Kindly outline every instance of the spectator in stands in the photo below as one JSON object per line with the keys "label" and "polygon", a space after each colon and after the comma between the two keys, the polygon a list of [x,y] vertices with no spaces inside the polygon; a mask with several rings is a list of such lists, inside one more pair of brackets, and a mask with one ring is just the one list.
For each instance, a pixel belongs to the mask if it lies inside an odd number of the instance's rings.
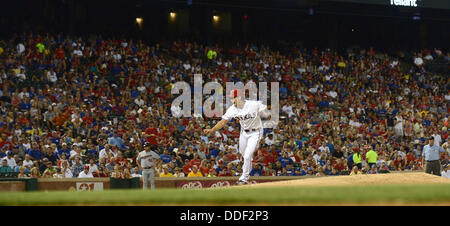
{"label": "spectator in stands", "polygon": [[43,173],[42,174],[42,178],[54,178],[54,174],[57,173],[57,170],[55,169],[50,161],[48,161],[46,162],[47,166]]}
{"label": "spectator in stands", "polygon": [[90,158],[89,160],[89,164],[85,164],[89,167],[89,173],[94,175],[95,174],[99,174],[99,172],[97,164],[95,164],[95,160],[94,158]]}
{"label": "spectator in stands", "polygon": [[118,151],[117,154],[117,155],[114,159],[114,161],[116,165],[121,165],[119,166],[125,167],[128,162],[128,161],[124,156],[122,151]]}
{"label": "spectator in stands", "polygon": [[71,161],[73,165],[75,162],[75,158],[78,158],[81,163],[82,164],[83,164],[82,157],[84,157],[84,156],[79,146],[74,144],[73,147],[74,148],[71,152],[70,154],[69,161]]}
{"label": "spectator in stands", "polygon": [[340,159],[344,157],[344,153],[342,152],[341,148],[335,148],[337,149],[333,152],[332,153],[332,157],[335,159]]}
{"label": "spectator in stands", "polygon": [[40,178],[41,175],[38,168],[37,167],[33,167],[30,172],[30,177],[33,178]]}
{"label": "spectator in stands", "polygon": [[114,131],[113,136],[108,139],[108,144],[112,145],[118,148],[123,148],[124,142],[122,138],[118,136],[118,132],[116,131]]}
{"label": "spectator in stands", "polygon": [[[134,167],[133,169],[132,167],[131,173],[132,177],[139,177],[143,176],[139,173],[139,171],[138,167]],[[102,170],[102,168],[99,169]]]}
{"label": "spectator in stands", "polygon": [[40,174],[43,175],[44,171],[48,168],[48,164],[49,162],[47,158],[43,158],[41,162],[40,160],[40,164],[39,161],[35,161],[39,163],[38,164],[37,166],[39,167]]}
{"label": "spectator in stands", "polygon": [[197,153],[194,153],[193,158],[194,159],[190,160],[190,166],[194,166],[194,165],[198,167],[196,168],[199,168],[201,164],[201,159],[199,159],[199,157]]}
{"label": "spectator in stands", "polygon": [[354,166],[351,172],[350,171],[350,175],[357,175],[362,174],[362,173],[357,166]]}
{"label": "spectator in stands", "polygon": [[58,150],[58,155],[61,160],[63,154],[65,154],[64,158],[65,156],[66,160],[67,158],[68,160],[71,155],[71,152],[67,145],[68,144],[64,142],[63,144],[62,142],[62,148]]}
{"label": "spectator in stands", "polygon": [[74,177],[78,177],[79,174],[84,170],[84,166],[81,162],[81,158],[80,156],[76,156],[75,159],[74,163],[71,164],[72,168],[72,172]]}
{"label": "spectator in stands", "polygon": [[164,150],[162,155],[160,155],[160,157],[164,164],[167,164],[172,161],[172,159],[170,155],[169,154],[167,149]]}
{"label": "spectator in stands", "polygon": [[229,167],[223,167],[223,168],[219,174],[218,176],[221,177],[229,177],[233,176],[231,170],[231,168]]}
{"label": "spectator in stands", "polygon": [[377,174],[377,167],[375,166],[371,168],[369,168],[369,171],[368,169],[367,174]]}
{"label": "spectator in stands", "polygon": [[163,166],[163,171],[160,175],[160,177],[174,177],[174,176],[173,174],[169,172],[169,170],[167,166],[165,166],[164,168]]}
{"label": "spectator in stands", "polygon": [[30,157],[31,156],[27,154],[26,153],[25,158],[23,161],[23,167],[28,168],[26,169],[31,170],[32,167],[33,169],[33,162]]}
{"label": "spectator in stands", "polygon": [[281,167],[284,167],[282,168],[286,167],[287,164],[293,164],[293,160],[289,157],[287,152],[285,150],[282,155],[278,160],[280,163],[281,161]]}
{"label": "spectator in stands", "polygon": [[180,171],[180,170],[177,166],[174,170],[174,172],[173,176],[176,177],[185,177],[184,173]]}
{"label": "spectator in stands", "polygon": [[319,176],[325,176],[326,174],[324,172],[323,167],[319,165],[318,167],[317,165],[317,173],[314,175]]}
{"label": "spectator in stands", "polygon": [[192,166],[192,171],[186,176],[189,177],[203,177],[202,173],[199,170],[198,172],[198,167],[195,165]]}
{"label": "spectator in stands", "polygon": [[[19,161],[17,165],[13,170],[13,172],[19,172],[21,167],[23,167],[23,161]],[[29,169],[24,167],[25,173],[29,173],[30,171]]]}
{"label": "spectator in stands", "polygon": [[64,178],[73,178],[73,173],[69,165],[69,164],[68,160],[63,160],[61,163],[60,171],[61,173],[61,177]]}
{"label": "spectator in stands", "polygon": [[3,161],[3,159],[7,160],[7,163],[10,168],[13,169],[17,166],[17,164],[14,158],[13,157],[13,152],[11,151],[7,151],[7,156],[2,159]]}
{"label": "spectator in stands", "polygon": [[189,159],[185,159],[185,161],[182,167],[182,172],[186,175],[188,175],[191,171],[191,167]]}
{"label": "spectator in stands", "polygon": [[90,174],[89,166],[85,165],[87,166],[84,166],[84,168],[82,172],[81,171],[77,177],[78,178],[93,178],[93,176],[91,172]]}
{"label": "spectator in stands", "polygon": [[111,177],[115,178],[116,179],[123,179],[123,170],[121,166],[119,165],[115,165],[114,168],[113,172],[111,172]]}
{"label": "spectator in stands", "polygon": [[204,158],[201,162],[199,169],[200,172],[204,175],[208,175],[210,170],[211,170],[211,164],[205,159]]}
{"label": "spectator in stands", "polygon": [[[263,143],[273,144],[272,156],[264,153],[263,164],[273,163],[280,176],[286,160],[283,153],[288,152],[288,158],[296,157],[290,154],[302,152],[302,159],[297,155],[295,164],[305,163],[310,172],[314,164],[327,162],[330,153],[336,160],[349,158],[349,168],[335,167],[338,173],[352,168],[354,141],[363,141],[368,144],[379,143],[381,148],[375,148],[381,159],[382,153],[391,156],[395,148],[406,153],[410,142],[421,139],[415,146],[416,160],[423,147],[423,138],[432,135],[440,135],[444,141],[445,132],[441,130],[449,111],[447,88],[450,81],[434,71],[429,70],[431,64],[450,54],[440,51],[420,51],[408,61],[414,66],[408,69],[397,56],[386,54],[380,59],[364,51],[349,54],[327,51],[320,55],[320,50],[305,50],[280,52],[267,48],[232,48],[228,50],[218,47],[206,48],[187,42],[186,46],[191,46],[189,61],[181,59],[180,51],[185,46],[184,42],[177,42],[172,46],[140,44],[127,54],[122,54],[122,44],[115,44],[114,39],[105,39],[91,46],[96,50],[88,59],[82,45],[63,45],[68,39],[63,37],[59,43],[49,41],[55,38],[50,35],[36,39],[31,35],[22,42],[23,46],[13,45],[5,46],[4,51],[13,55],[0,55],[0,76],[5,83],[0,84],[1,96],[11,100],[0,106],[8,122],[5,132],[17,138],[6,141],[2,137],[0,147],[18,146],[18,150],[31,155],[32,162],[46,158],[55,163],[51,156],[45,156],[44,145],[58,146],[58,162],[63,158],[62,151],[67,152],[66,159],[70,157],[70,145],[82,143],[79,150],[86,155],[94,154],[95,162],[106,164],[121,151],[128,148],[133,152],[146,140],[167,150],[172,159],[181,159],[181,163],[193,159],[193,153],[198,153],[200,161],[206,158],[217,160],[234,161],[225,154],[230,152],[225,146],[240,133],[232,126],[228,127],[214,139],[201,138],[195,131],[214,121],[201,118],[190,119],[182,118],[174,120],[170,111],[172,98],[170,87],[176,82],[192,80],[192,72],[202,72],[204,81],[235,82],[249,79],[280,82],[280,112],[281,120],[277,129],[266,129]],[[401,155],[402,159],[408,158],[406,166],[410,169],[421,168],[421,161],[413,161],[412,167],[410,157]],[[194,141],[202,140],[210,144],[209,153],[201,151]],[[202,62],[210,49],[218,54],[206,64]],[[315,156],[317,162],[307,160],[310,153],[318,152],[320,148],[321,154]],[[397,148],[391,138],[395,133],[399,134]],[[190,166],[198,164],[177,165],[188,173]],[[32,125],[40,121],[36,117],[42,117],[42,126]],[[99,151],[97,156],[92,151],[91,144]],[[104,146],[111,141],[115,150]],[[136,59],[130,63],[125,56]],[[83,139],[89,143],[85,149]],[[38,62],[17,64],[13,62]],[[258,73],[254,79],[250,73]],[[111,58],[100,58],[106,54]],[[179,151],[173,156],[176,147]],[[263,174],[272,175],[265,170]],[[120,119],[115,124],[114,118]]]}
{"label": "spectator in stands", "polygon": [[22,166],[20,166],[19,171],[19,173],[17,177],[20,178],[27,178],[29,177],[27,173],[25,171],[26,168]]}
{"label": "spectator in stands", "polygon": [[132,175],[130,169],[128,167],[124,167],[123,170],[123,174],[122,179],[131,179],[132,177]]}
{"label": "spectator in stands", "polygon": [[105,169],[110,172],[113,172],[115,170],[115,166],[117,165],[115,160],[117,159],[114,157],[110,157],[110,158],[105,165]]}
{"label": "spectator in stands", "polygon": [[0,167],[0,173],[8,173],[13,172],[12,168],[8,165],[8,163],[6,159],[2,159],[2,165]]}
{"label": "spectator in stands", "polygon": [[252,169],[250,173],[250,176],[261,176],[263,175],[262,168],[260,164],[255,164],[255,165]]}
{"label": "spectator in stands", "polygon": [[217,177],[217,174],[216,169],[213,168],[208,172],[207,177]]}
{"label": "spectator in stands", "polygon": [[336,171],[336,167],[335,169],[334,166],[328,174],[330,176],[334,176],[339,175],[339,172]]}
{"label": "spectator in stands", "polygon": [[51,164],[56,164],[58,159],[57,153],[56,153],[52,150],[50,146],[46,145],[44,145],[43,150],[42,148],[44,158],[47,158],[49,162],[53,163]]}
{"label": "spectator in stands", "polygon": [[450,173],[448,165],[446,164],[447,165],[443,165],[443,169],[441,173],[441,176],[445,178],[449,178],[450,180]]}

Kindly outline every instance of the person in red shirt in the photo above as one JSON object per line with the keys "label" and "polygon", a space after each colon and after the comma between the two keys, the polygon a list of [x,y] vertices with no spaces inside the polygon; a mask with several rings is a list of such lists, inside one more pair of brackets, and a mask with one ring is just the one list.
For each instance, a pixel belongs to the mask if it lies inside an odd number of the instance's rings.
{"label": "person in red shirt", "polygon": [[211,164],[209,162],[208,163],[206,159],[205,159],[201,161],[201,164],[199,168],[200,172],[204,175],[208,175],[211,169]]}
{"label": "person in red shirt", "polygon": [[275,149],[271,149],[270,151],[269,149],[269,154],[264,158],[263,163],[266,165],[270,163],[274,164],[278,158],[278,155]]}
{"label": "person in red shirt", "polygon": [[120,151],[118,151],[117,156],[115,159],[115,164],[119,165],[123,167],[128,163],[128,160],[127,159],[123,157],[123,153]]}
{"label": "person in red shirt", "polygon": [[96,177],[109,177],[108,173],[107,173],[103,167],[99,167],[99,169],[98,173],[96,172],[93,173],[93,176]]}
{"label": "person in red shirt", "polygon": [[221,177],[231,177],[232,175],[231,171],[228,167],[224,167],[221,172],[220,172],[218,176]]}
{"label": "person in red shirt", "polygon": [[92,124],[94,119],[93,118],[93,117],[88,114],[87,114],[82,118],[83,122],[84,122],[88,125],[91,125]]}
{"label": "person in red shirt", "polygon": [[228,161],[233,161],[237,159],[237,158],[236,154],[233,154],[230,150],[224,155],[227,157]]}
{"label": "person in red shirt", "polygon": [[415,161],[415,157],[413,151],[409,151],[406,156],[407,165],[409,165],[411,161],[413,162]]}
{"label": "person in red shirt", "polygon": [[148,128],[146,128],[145,133],[147,135],[146,140],[152,145],[157,145],[158,143],[157,138],[158,134],[158,130],[155,126],[153,122],[150,122],[150,124]]}
{"label": "person in red shirt", "polygon": [[185,175],[188,175],[191,171],[191,167],[189,159],[185,159],[185,162],[183,166],[182,165],[182,170]]}
{"label": "person in red shirt", "polygon": [[194,156],[192,160],[190,160],[190,166],[196,165],[199,169],[200,168],[201,162],[201,158],[200,160],[197,153],[194,153]]}
{"label": "person in red shirt", "polygon": [[395,170],[400,171],[404,170],[406,165],[405,161],[403,160],[401,156],[397,156],[395,160],[393,161],[393,165],[395,169]]}
{"label": "person in red shirt", "polygon": [[255,163],[263,163],[261,164],[265,165],[268,164],[264,162],[265,158],[265,156],[264,156],[262,151],[261,150],[257,150],[256,152],[256,156],[253,158],[252,162]]}
{"label": "person in red shirt", "polygon": [[336,163],[336,164],[333,165],[333,168],[337,170],[335,171],[342,171],[347,170],[347,164],[344,163],[343,159],[338,159]]}
{"label": "person in red shirt", "polygon": [[57,57],[57,58],[61,60],[65,58],[65,52],[61,45],[60,45],[58,49],[56,49],[55,53]]}

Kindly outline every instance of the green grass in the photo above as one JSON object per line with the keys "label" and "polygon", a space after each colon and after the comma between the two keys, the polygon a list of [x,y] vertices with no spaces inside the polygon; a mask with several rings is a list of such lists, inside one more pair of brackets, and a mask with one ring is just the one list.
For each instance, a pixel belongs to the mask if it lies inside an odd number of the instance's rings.
{"label": "green grass", "polygon": [[355,204],[388,203],[399,204],[441,204],[448,205],[450,201],[450,185],[446,184],[437,185],[395,185],[361,186],[350,187],[346,186],[326,187],[296,187],[274,188],[247,188],[190,190],[172,189],[160,189],[144,191],[140,190],[113,190],[82,192],[71,191],[29,192],[0,192],[0,205],[261,205],[298,205]]}

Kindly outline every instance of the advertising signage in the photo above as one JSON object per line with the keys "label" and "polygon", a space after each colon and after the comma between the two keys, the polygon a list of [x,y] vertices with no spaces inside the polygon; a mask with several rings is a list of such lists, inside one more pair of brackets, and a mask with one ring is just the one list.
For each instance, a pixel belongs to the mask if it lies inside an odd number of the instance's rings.
{"label": "advertising signage", "polygon": [[383,5],[393,7],[401,7],[422,8],[447,9],[450,9],[450,1],[448,0],[327,0],[329,1],[340,2],[357,3],[366,4]]}

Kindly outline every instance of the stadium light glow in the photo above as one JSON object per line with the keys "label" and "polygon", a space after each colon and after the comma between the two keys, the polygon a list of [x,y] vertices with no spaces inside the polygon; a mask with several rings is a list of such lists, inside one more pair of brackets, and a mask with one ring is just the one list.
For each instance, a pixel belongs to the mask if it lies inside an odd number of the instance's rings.
{"label": "stadium light glow", "polygon": [[170,12],[169,15],[171,20],[174,20],[176,17],[176,13],[174,12]]}
{"label": "stadium light glow", "polygon": [[136,23],[139,25],[141,25],[143,21],[143,19],[139,17],[136,18]]}
{"label": "stadium light glow", "polygon": [[219,16],[215,15],[213,16],[213,20],[215,23],[219,22],[220,18]]}

